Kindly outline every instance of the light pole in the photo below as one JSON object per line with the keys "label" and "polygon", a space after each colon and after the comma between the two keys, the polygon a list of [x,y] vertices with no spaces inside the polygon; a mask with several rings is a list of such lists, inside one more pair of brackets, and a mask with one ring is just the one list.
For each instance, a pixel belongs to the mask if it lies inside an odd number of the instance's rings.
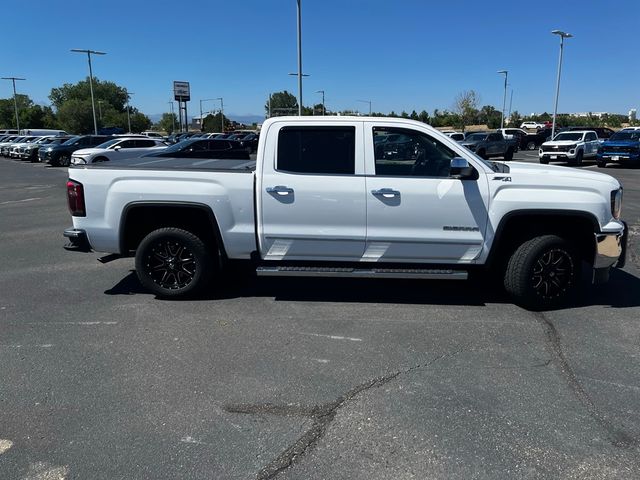
{"label": "light pole", "polygon": [[297,0],[297,42],[298,64],[298,115],[302,117],[302,78],[303,77],[302,70],[302,60],[301,19],[301,0]]}
{"label": "light pole", "polygon": [[[297,76],[299,81],[299,89],[301,92],[302,78],[303,77],[308,77],[311,75],[307,74],[303,74],[299,72],[300,73],[289,73],[290,76]],[[300,116],[302,115],[301,94],[299,94],[298,99],[298,115]]]}
{"label": "light pole", "polygon": [[359,102],[368,103],[369,107],[369,116],[371,116],[372,110],[372,106],[371,108],[372,102],[369,100],[356,100]]}
{"label": "light pole", "polygon": [[497,72],[499,74],[504,74],[505,78],[504,79],[504,88],[503,103],[501,121],[501,129],[504,128],[505,111],[506,105],[507,83],[508,75],[508,71],[506,70],[502,70]]}
{"label": "light pole", "polygon": [[102,115],[101,104],[104,102],[100,100],[98,100],[98,101],[99,117],[100,121],[102,121]]}
{"label": "light pole", "polygon": [[170,104],[170,110],[172,121],[172,133],[176,132],[175,131],[175,121],[174,106],[174,102],[172,101],[167,102]]}
{"label": "light pole", "polygon": [[559,35],[561,39],[560,44],[559,62],[558,64],[557,79],[556,88],[553,118],[551,139],[555,136],[556,121],[558,100],[559,94],[561,73],[563,54],[563,49],[564,39],[573,37],[573,35],[559,30],[554,30],[550,33],[557,35]]}
{"label": "light pole", "polygon": [[127,96],[127,111],[128,129],[128,133],[132,133],[131,130],[130,112],[129,97],[135,93],[133,92],[128,92],[128,91],[125,87],[125,92]]}
{"label": "light pole", "polygon": [[90,89],[91,95],[93,116],[94,126],[94,132],[96,136],[98,133],[95,106],[94,96],[93,89],[93,80],[91,58],[91,54],[98,55],[106,55],[105,52],[96,51],[92,50],[76,49],[71,49],[71,52],[80,53],[86,53],[88,58],[89,69],[90,77]]}
{"label": "light pole", "polygon": [[19,124],[19,119],[17,101],[17,97],[15,83],[16,80],[26,80],[25,78],[13,77],[0,77],[3,79],[7,80],[11,80],[13,84],[14,99],[14,103],[16,122],[16,128],[19,132],[20,129]]}
{"label": "light pole", "polygon": [[512,109],[512,103],[514,90],[512,88],[511,90],[510,97],[510,101],[509,106],[507,118],[509,118],[510,120]]}
{"label": "light pole", "polygon": [[224,112],[223,103],[223,99],[222,97],[218,97],[214,99],[211,100],[220,100],[221,106],[221,111],[220,109],[221,115],[221,133],[224,133],[224,115],[223,110]]}
{"label": "light pole", "polygon": [[[314,93],[321,93],[322,95],[322,114],[323,116],[326,115],[325,100],[325,91],[323,90],[319,90]],[[314,110],[315,112],[315,109]]]}
{"label": "light pole", "polygon": [[212,101],[217,100],[217,98],[215,99],[203,99],[199,100],[200,110],[200,122],[201,132],[203,132],[203,128],[204,124],[203,123],[204,121],[203,116],[202,103],[208,101]]}

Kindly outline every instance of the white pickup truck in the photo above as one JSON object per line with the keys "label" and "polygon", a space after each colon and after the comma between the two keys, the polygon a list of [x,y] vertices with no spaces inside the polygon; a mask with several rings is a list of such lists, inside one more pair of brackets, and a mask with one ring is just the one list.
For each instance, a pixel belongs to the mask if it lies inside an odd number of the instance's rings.
{"label": "white pickup truck", "polygon": [[624,265],[627,226],[620,220],[622,189],[617,180],[605,174],[562,167],[522,163],[488,162],[424,123],[403,119],[356,117],[279,117],[264,121],[255,161],[203,159],[142,158],[126,166],[105,163],[70,167],[67,191],[74,226],[63,233],[71,242],[65,248],[112,253],[110,257],[135,255],[135,265],[141,284],[158,296],[169,297],[192,294],[206,287],[213,276],[220,276],[237,260],[252,261],[259,275],[284,276],[342,276],[375,278],[466,279],[470,272],[497,269],[516,304],[539,309],[564,301],[577,286],[583,262],[593,269],[593,281],[607,281],[610,267]]}

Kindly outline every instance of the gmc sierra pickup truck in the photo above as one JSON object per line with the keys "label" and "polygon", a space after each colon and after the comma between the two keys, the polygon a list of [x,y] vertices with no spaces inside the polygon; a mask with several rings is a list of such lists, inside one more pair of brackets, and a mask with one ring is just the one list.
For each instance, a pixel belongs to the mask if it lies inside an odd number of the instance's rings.
{"label": "gmc sierra pickup truck", "polygon": [[70,167],[66,192],[74,226],[63,233],[72,242],[65,248],[110,253],[114,256],[135,256],[135,269],[142,285],[158,296],[171,297],[192,294],[206,288],[213,276],[222,277],[235,260],[252,262],[259,276],[340,276],[373,278],[466,279],[471,271],[492,269],[500,273],[504,286],[515,302],[529,308],[543,308],[562,302],[578,287],[582,264],[593,270],[593,281],[606,281],[610,268],[623,266],[627,228],[620,218],[623,187],[613,177],[600,173],[554,166],[486,161],[430,126],[406,119],[356,117],[278,117],[264,121],[255,162],[247,160],[144,158],[125,166],[106,163]]}

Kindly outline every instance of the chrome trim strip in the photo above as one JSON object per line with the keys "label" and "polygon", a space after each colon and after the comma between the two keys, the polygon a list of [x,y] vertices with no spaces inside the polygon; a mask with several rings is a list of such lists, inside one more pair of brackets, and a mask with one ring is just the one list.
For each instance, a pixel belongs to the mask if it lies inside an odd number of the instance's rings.
{"label": "chrome trim strip", "polygon": [[333,268],[303,269],[281,267],[258,267],[256,270],[258,276],[279,276],[283,277],[287,276],[306,277],[338,277],[361,278],[416,279],[433,279],[466,280],[469,272],[463,271],[446,270],[440,271],[432,270],[434,271],[424,270],[425,271],[395,269],[387,271],[368,269]]}

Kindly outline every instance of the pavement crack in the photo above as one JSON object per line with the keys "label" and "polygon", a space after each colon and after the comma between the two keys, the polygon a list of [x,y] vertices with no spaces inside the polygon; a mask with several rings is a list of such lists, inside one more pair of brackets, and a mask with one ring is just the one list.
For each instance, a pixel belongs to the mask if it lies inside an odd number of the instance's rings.
{"label": "pavement crack", "polygon": [[617,447],[626,448],[630,448],[638,445],[638,440],[617,427],[599,411],[582,385],[566,357],[563,350],[559,334],[552,321],[548,319],[544,313],[540,312],[532,312],[545,331],[546,344],[552,355],[552,361],[556,366],[572,392],[583,406],[588,413],[600,427],[604,429],[609,437],[612,444]]}
{"label": "pavement crack", "polygon": [[290,446],[257,473],[256,480],[270,480],[275,478],[283,471],[290,467],[310,449],[314,447],[324,435],[339,409],[346,403],[364,392],[384,385],[401,375],[408,374],[416,370],[428,367],[444,359],[452,357],[466,350],[469,346],[464,346],[454,351],[439,356],[426,362],[371,379],[353,388],[333,401],[322,405],[312,406],[303,406],[290,404],[284,405],[277,405],[269,403],[261,404],[230,404],[225,406],[224,410],[230,413],[241,414],[264,414],[291,417],[299,416],[312,419],[312,426]]}

